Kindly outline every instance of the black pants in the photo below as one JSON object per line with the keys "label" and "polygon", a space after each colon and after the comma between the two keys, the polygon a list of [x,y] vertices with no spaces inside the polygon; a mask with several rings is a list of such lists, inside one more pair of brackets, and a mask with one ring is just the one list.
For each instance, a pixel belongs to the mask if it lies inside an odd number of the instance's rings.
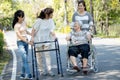
{"label": "black pants", "polygon": [[82,45],[70,46],[68,52],[69,56],[73,56],[77,57],[79,53],[80,55],[81,53],[82,58],[87,58],[88,59],[89,54],[88,54],[90,50],[90,48],[88,44],[80,44]]}

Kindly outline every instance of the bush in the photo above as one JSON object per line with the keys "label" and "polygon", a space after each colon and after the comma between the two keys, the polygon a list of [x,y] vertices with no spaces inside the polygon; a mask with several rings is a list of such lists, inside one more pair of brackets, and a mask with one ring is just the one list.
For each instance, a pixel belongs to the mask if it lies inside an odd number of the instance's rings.
{"label": "bush", "polygon": [[4,53],[3,52],[4,40],[4,36],[2,31],[0,29],[0,54]]}

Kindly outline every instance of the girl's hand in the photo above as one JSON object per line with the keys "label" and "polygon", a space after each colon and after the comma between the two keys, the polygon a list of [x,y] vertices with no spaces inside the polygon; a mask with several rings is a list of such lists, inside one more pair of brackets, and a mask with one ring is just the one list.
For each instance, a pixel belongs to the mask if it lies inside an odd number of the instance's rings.
{"label": "girl's hand", "polygon": [[28,43],[28,44],[33,45],[33,42],[31,41],[29,42]]}
{"label": "girl's hand", "polygon": [[32,37],[29,43],[31,45],[33,45],[34,39]]}

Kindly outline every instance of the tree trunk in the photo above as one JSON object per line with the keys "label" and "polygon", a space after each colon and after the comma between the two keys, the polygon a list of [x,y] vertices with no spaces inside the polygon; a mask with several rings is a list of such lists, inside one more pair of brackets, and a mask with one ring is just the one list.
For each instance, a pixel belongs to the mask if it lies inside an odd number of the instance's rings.
{"label": "tree trunk", "polygon": [[109,36],[109,28],[108,17],[108,10],[106,10],[106,35]]}
{"label": "tree trunk", "polygon": [[64,3],[64,11],[65,9],[64,13],[65,11],[64,16],[64,24],[66,27],[67,23],[67,0],[65,0]]}
{"label": "tree trunk", "polygon": [[76,0],[72,0],[74,7],[74,12],[77,10],[76,7],[77,9]]}
{"label": "tree trunk", "polygon": [[96,28],[94,20],[94,16],[93,9],[93,5],[92,0],[90,0],[90,12],[93,18],[93,24],[94,22],[93,29],[93,33],[96,34],[97,34]]}
{"label": "tree trunk", "polygon": [[106,15],[106,20],[105,31],[105,35],[108,36],[109,36],[109,29],[108,16],[108,7],[107,2],[108,1],[104,0],[104,6],[105,10],[104,8]]}

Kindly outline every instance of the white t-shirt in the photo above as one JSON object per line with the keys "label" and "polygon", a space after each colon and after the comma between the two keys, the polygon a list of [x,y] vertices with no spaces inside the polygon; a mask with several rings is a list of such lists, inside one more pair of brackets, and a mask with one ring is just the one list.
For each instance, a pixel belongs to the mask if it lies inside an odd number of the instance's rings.
{"label": "white t-shirt", "polygon": [[[26,30],[27,30],[26,23],[24,22],[20,24],[18,23],[16,24],[14,29],[16,33],[19,32],[21,36],[27,39],[27,35]],[[17,41],[18,41],[22,40],[18,37],[20,36],[17,36]]]}
{"label": "white t-shirt", "polygon": [[[55,27],[55,25],[53,19],[42,19],[38,18],[33,26],[33,28],[34,28],[36,32],[35,31],[34,42],[38,42],[51,41],[52,39],[50,33],[51,31],[52,33]],[[48,46],[50,44],[48,43],[49,44],[44,43],[46,44],[41,44],[38,46],[44,45]]]}

